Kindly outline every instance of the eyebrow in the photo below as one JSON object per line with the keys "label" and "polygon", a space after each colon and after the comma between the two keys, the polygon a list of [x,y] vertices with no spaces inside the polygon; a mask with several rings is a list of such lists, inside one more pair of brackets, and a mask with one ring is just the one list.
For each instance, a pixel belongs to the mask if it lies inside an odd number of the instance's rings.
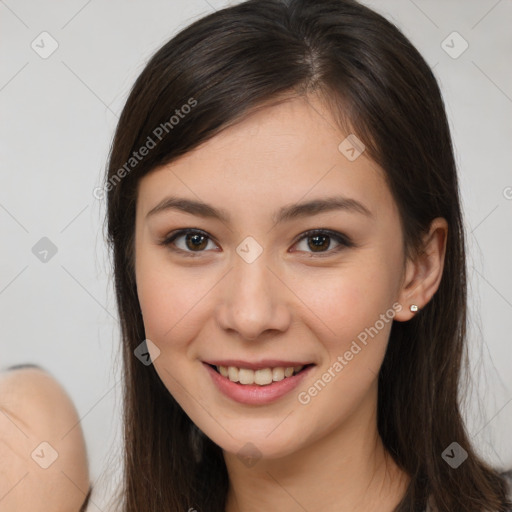
{"label": "eyebrow", "polygon": [[[354,199],[340,196],[312,200],[311,201],[282,207],[272,218],[275,224],[292,220],[298,218],[336,210],[343,210],[348,212],[359,213],[373,219],[373,214],[366,206]],[[230,223],[230,215],[226,210],[216,208],[206,203],[199,201],[171,196],[165,198],[147,213],[146,218],[165,211],[176,210],[206,218],[211,218],[220,220],[226,223]]]}

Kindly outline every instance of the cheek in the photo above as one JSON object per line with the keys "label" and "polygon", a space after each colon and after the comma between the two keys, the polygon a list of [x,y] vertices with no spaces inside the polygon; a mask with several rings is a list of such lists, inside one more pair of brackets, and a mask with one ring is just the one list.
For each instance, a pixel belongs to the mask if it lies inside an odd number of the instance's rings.
{"label": "cheek", "polygon": [[377,261],[372,262],[370,258],[360,259],[348,265],[327,272],[324,268],[310,279],[302,279],[297,281],[295,289],[298,297],[302,299],[313,314],[316,323],[326,335],[326,339],[332,339],[334,347],[340,343],[348,343],[362,331],[376,322],[392,305],[393,299],[391,274],[384,264]]}
{"label": "cheek", "polygon": [[199,291],[198,281],[185,278],[183,272],[173,272],[168,263],[158,261],[157,257],[149,255],[145,256],[141,255],[136,269],[137,291],[142,313],[146,338],[155,343],[160,351],[159,355],[153,362],[154,367],[164,385],[181,406],[185,408],[190,398],[185,390],[194,389],[194,381],[191,377],[192,373],[184,362],[186,362],[188,342],[196,337],[198,327],[201,323],[196,319],[200,313]]}
{"label": "cheek", "polygon": [[155,341],[161,350],[172,341],[183,338],[182,329],[186,326],[190,327],[193,323],[189,319],[200,312],[200,300],[202,287],[199,280],[192,279],[183,272],[174,271],[168,262],[162,261],[162,256],[141,252],[136,265],[136,272],[137,292],[145,327],[146,337]]}
{"label": "cheek", "polygon": [[[309,315],[316,328],[316,334],[321,340],[326,353],[316,379],[298,391],[298,401],[305,405],[311,404],[325,420],[323,427],[326,431],[340,421],[341,416],[348,417],[369,396],[383,361],[395,312],[393,308],[392,278],[385,265],[360,261],[350,268],[338,269],[329,276],[324,276],[313,284],[302,286],[301,293],[314,315]],[[339,412],[333,414],[333,407]]]}
{"label": "cheek", "polygon": [[[223,273],[211,269],[190,267],[186,268],[171,264],[165,252],[148,250],[145,252],[141,251],[139,259],[136,264],[137,293],[142,313],[146,337],[155,343],[163,354],[194,358],[193,352],[194,342],[200,335],[205,326],[212,321],[218,289],[221,284]],[[177,361],[177,358],[169,358],[169,361]]]}

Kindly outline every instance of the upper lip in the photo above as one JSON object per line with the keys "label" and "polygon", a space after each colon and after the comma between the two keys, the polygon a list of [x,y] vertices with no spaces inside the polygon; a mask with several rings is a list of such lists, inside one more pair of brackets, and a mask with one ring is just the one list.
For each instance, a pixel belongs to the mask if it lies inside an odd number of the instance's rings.
{"label": "upper lip", "polygon": [[255,370],[269,368],[283,367],[285,368],[290,367],[305,366],[313,363],[310,362],[290,361],[268,359],[257,362],[251,362],[239,360],[217,360],[203,361],[207,364],[218,366],[243,368]]}

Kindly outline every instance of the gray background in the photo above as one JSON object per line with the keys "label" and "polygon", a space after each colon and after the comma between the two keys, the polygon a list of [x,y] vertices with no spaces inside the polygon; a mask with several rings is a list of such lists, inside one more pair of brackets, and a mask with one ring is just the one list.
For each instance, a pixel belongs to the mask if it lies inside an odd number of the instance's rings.
{"label": "gray background", "polygon": [[[104,202],[95,198],[92,191],[99,186],[115,125],[131,86],[150,55],[179,30],[201,16],[228,4],[219,0],[167,1],[74,0],[70,1],[0,0],[1,66],[0,72],[1,146],[0,233],[2,244],[0,264],[1,368],[26,361],[43,365],[64,385],[75,402],[86,437],[95,492],[89,511],[106,510],[107,497],[119,471],[121,395],[118,383],[120,374],[119,337],[110,267],[102,230]],[[394,22],[412,41],[434,69],[444,95],[456,150],[468,239],[471,355],[474,383],[465,405],[469,433],[480,452],[492,463],[501,468],[512,465],[512,273],[510,266],[512,251],[512,65],[511,0],[396,0],[364,2]],[[45,263],[32,251],[47,249],[47,236],[58,252],[47,254]],[[51,50],[51,44],[59,44],[55,52],[43,59],[40,53]],[[457,58],[464,45],[456,30],[470,46]]]}

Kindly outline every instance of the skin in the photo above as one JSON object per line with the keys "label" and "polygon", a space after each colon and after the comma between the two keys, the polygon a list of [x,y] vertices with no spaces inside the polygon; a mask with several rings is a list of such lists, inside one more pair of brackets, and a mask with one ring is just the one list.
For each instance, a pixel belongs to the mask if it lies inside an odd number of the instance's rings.
{"label": "skin", "polygon": [[[0,512],[16,512],[28,510],[32,512],[79,512],[90,484],[85,442],[76,410],[69,396],[63,388],[53,377],[43,370],[35,368],[26,368],[0,374]],[[38,446],[43,442],[48,442],[58,455],[55,461],[46,468],[36,463],[35,458],[44,465],[50,461],[50,449]]]}
{"label": "skin", "polygon": [[[423,307],[437,290],[442,275],[447,227],[445,219],[435,219],[425,241],[427,251],[415,261],[406,261],[402,249],[402,235],[397,207],[384,181],[384,172],[363,153],[351,163],[337,148],[345,138],[319,98],[296,98],[255,112],[169,165],[154,169],[139,182],[135,228],[136,282],[147,337],[159,348],[153,363],[164,384],[196,425],[223,449],[230,480],[226,512],[321,510],[325,512],[391,511],[402,497],[409,480],[386,452],[376,429],[377,377],[384,356],[392,324],[390,320],[306,406],[298,402],[297,394],[311,387],[364,330],[372,325],[397,302],[402,309],[394,314],[395,321],[408,321],[414,314],[409,309],[410,303]],[[226,358],[256,361],[266,358],[315,362],[316,366],[300,387],[269,405],[242,405],[221,394],[213,384],[201,361]],[[274,225],[272,215],[283,206],[336,194],[356,199],[368,208],[373,216],[337,209]],[[202,201],[227,211],[232,218],[229,223],[172,209],[147,217],[147,213],[167,195]],[[307,229],[334,229],[348,236],[357,246],[334,251],[339,245],[334,238],[324,240],[320,254],[302,235]],[[209,236],[199,251],[181,235],[173,244],[181,253],[158,243],[172,232],[186,227],[204,230]],[[254,262],[248,264],[235,250],[248,235],[254,238],[264,251]],[[258,459],[255,465],[244,464],[236,454],[249,442],[257,448]]]}

